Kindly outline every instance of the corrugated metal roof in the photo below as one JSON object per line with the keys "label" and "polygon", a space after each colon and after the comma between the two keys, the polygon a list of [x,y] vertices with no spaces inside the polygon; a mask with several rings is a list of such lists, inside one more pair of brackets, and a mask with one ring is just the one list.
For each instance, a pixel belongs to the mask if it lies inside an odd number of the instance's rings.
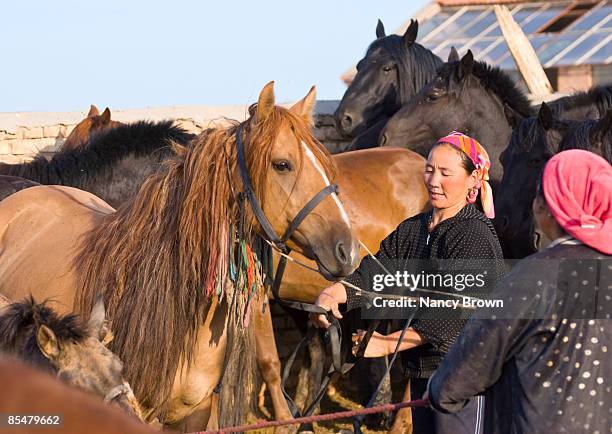
{"label": "corrugated metal roof", "polygon": [[[563,1],[555,2],[525,2],[507,5],[512,15],[529,39],[543,66],[547,68],[551,67],[584,64],[612,64],[612,0],[606,0],[582,6],[582,10],[576,11],[576,2]],[[487,4],[474,4],[475,2],[445,0],[437,2],[441,7],[437,13],[420,23],[418,41],[445,60],[452,45],[462,54],[471,49],[477,58],[505,69],[517,69],[503,37],[491,4],[508,3],[503,1],[478,2]],[[560,18],[571,22],[566,28]],[[567,19],[572,13],[575,20]],[[456,5],[470,3],[467,7]]]}

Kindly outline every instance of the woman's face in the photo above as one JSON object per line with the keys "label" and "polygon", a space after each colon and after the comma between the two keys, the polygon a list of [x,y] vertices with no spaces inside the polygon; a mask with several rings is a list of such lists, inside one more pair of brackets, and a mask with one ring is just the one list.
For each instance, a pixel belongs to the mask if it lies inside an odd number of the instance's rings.
{"label": "woman's face", "polygon": [[451,145],[443,145],[436,145],[430,152],[426,164],[424,178],[429,194],[429,200],[432,206],[437,209],[442,209],[463,206],[467,203],[467,196],[470,189],[474,188],[477,182],[477,173],[475,170],[472,174],[468,174],[463,166],[462,159],[460,152]]}

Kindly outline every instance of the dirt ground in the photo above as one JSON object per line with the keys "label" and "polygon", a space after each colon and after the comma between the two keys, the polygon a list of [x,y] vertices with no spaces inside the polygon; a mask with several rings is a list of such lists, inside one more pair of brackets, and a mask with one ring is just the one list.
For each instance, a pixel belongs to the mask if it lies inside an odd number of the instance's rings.
{"label": "dirt ground", "polygon": [[[356,400],[357,393],[349,377],[341,378],[335,386],[330,386],[327,393],[322,400],[320,411],[316,414],[326,414],[336,412],[364,408]],[[315,433],[320,434],[353,433],[351,418],[342,420],[330,421],[314,425]],[[368,428],[364,423],[362,430],[364,434],[384,433],[388,431],[382,425],[383,421],[378,417]],[[256,418],[272,420],[272,406],[267,398],[264,408],[259,408],[256,416],[254,415],[249,422],[255,422]],[[274,429],[263,429],[250,432],[257,434],[272,434]],[[395,398],[394,402],[400,401]]]}

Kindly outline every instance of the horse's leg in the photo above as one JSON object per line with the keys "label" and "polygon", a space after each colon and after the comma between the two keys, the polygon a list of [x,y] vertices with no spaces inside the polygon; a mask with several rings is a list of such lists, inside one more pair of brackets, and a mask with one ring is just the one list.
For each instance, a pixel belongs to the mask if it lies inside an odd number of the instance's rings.
{"label": "horse's leg", "polygon": [[[388,434],[402,434],[412,432],[412,414],[410,408],[401,408],[397,413],[393,425],[390,430]],[[410,387],[410,381],[408,381],[406,385],[402,399],[402,402],[407,402],[411,400]]]}
{"label": "horse's leg", "polygon": [[[255,331],[256,355],[257,363],[270,394],[274,410],[274,416],[276,420],[289,419],[293,417],[281,389],[281,367],[276,345],[270,310],[268,305],[263,313],[262,311],[263,301],[259,301],[253,305],[253,316]],[[289,432],[293,430],[289,427],[280,427],[275,432]]]}

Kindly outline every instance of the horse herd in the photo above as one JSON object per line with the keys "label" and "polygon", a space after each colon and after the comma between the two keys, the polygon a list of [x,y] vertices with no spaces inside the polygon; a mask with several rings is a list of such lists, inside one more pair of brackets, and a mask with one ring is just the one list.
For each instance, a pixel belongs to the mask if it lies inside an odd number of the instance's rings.
{"label": "horse herd", "polygon": [[[248,171],[263,210],[276,233],[282,233],[307,202],[333,181],[340,187],[308,214],[287,243],[294,258],[319,270],[318,274],[289,262],[280,288],[280,297],[312,303],[328,282],[350,274],[367,250],[376,251],[381,240],[403,220],[427,209],[427,192],[422,180],[425,158],[431,143],[455,129],[477,138],[488,150],[493,162],[491,173],[497,212],[495,223],[507,258],[520,258],[535,252],[542,243],[530,211],[541,169],[549,157],[568,148],[587,148],[612,162],[612,87],[599,87],[534,108],[506,73],[474,58],[469,50],[461,59],[453,49],[446,63],[416,42],[419,24],[414,20],[403,35],[386,35],[381,22],[376,29],[376,38],[357,67],[358,71],[334,115],[339,132],[353,139],[350,148],[332,155],[312,136],[314,89],[288,110],[275,105],[273,82],[263,88],[246,121],[192,135],[170,121],[123,124],[113,121],[108,108],[101,114],[94,107],[51,160],[39,157],[28,163],[0,166],[0,292],[7,300],[0,300],[0,351],[51,372],[68,383],[114,403],[148,423],[190,432],[238,423],[244,419],[255,384],[256,364],[270,393],[276,420],[292,417],[281,387],[280,365],[265,288],[266,268],[253,245],[264,231],[243,199],[236,146],[238,134],[244,142]],[[291,312],[300,330],[305,331],[307,322],[303,313]],[[322,351],[312,347],[311,358],[316,362]],[[393,428],[402,432],[400,417]]]}

